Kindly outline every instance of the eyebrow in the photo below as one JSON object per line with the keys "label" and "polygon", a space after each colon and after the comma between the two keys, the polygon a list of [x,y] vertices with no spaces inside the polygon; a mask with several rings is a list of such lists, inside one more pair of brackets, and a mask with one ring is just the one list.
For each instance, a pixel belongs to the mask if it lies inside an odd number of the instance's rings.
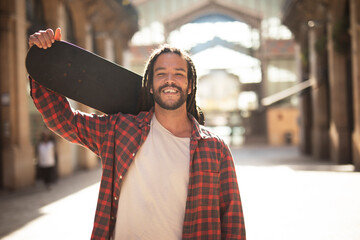
{"label": "eyebrow", "polygon": [[[154,72],[161,70],[165,70],[165,68],[163,67],[159,67],[155,69]],[[180,71],[186,72],[187,71],[183,68],[175,68],[175,70]]]}

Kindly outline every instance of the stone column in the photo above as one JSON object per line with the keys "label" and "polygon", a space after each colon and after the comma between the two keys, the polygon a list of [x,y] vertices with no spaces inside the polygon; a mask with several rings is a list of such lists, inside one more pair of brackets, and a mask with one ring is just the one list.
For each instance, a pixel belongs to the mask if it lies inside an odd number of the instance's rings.
{"label": "stone column", "polygon": [[114,47],[115,57],[114,61],[119,64],[121,65],[125,64],[123,62],[124,47],[123,38],[122,40],[120,36],[114,39]]}
{"label": "stone column", "polygon": [[349,98],[352,94],[348,86],[348,77],[346,61],[346,53],[341,53],[336,49],[333,37],[333,31],[334,27],[340,20],[344,14],[345,1],[337,1],[331,6],[328,27],[328,46],[329,72],[330,94],[330,110],[331,114],[330,129],[329,136],[330,134],[330,149],[331,159],[334,163],[341,164],[347,164],[352,162],[351,149],[351,128],[350,124],[352,116],[352,112],[349,108],[351,105]]}
{"label": "stone column", "polygon": [[[311,137],[312,119],[311,120],[312,109],[311,96],[309,88],[301,93],[299,100],[299,112],[301,117],[299,121],[300,128],[299,131],[299,139],[300,137],[299,145],[300,151],[304,154],[308,155],[312,154],[312,141]],[[308,67],[309,61],[307,56],[308,47],[307,40],[303,39],[300,43],[302,45],[296,45],[296,49],[297,53],[296,56],[302,56],[306,60],[300,61],[302,60],[297,58],[298,74],[300,81],[308,80]],[[303,34],[305,38],[307,35],[306,30]]]}
{"label": "stone column", "polygon": [[109,36],[105,38],[105,55],[104,53],[105,58],[115,63],[116,57],[115,47],[114,40],[110,37]]}
{"label": "stone column", "polygon": [[313,124],[312,131],[312,155],[317,159],[329,159],[329,122],[328,89],[328,81],[325,72],[327,70],[325,58],[326,52],[326,41],[324,41],[325,33],[323,27],[314,27],[309,30],[309,46],[310,78],[314,80],[316,84],[312,88],[312,120]]}
{"label": "stone column", "polygon": [[[54,30],[58,27],[66,27],[61,23],[65,21],[63,17],[63,4],[59,2],[61,1],[59,0],[42,0],[42,2],[44,10],[44,17],[46,24],[48,27],[53,29]],[[62,36],[65,40],[67,37],[63,35],[65,34],[66,36],[66,31],[62,31]],[[61,29],[64,30],[66,29]]]}
{"label": "stone column", "polygon": [[95,36],[96,46],[96,54],[97,54],[103,57],[106,57],[106,42],[107,34],[99,31],[95,33],[96,37]]}
{"label": "stone column", "polygon": [[354,101],[354,131],[352,136],[353,154],[353,162],[357,171],[360,171],[360,5],[359,1],[355,0],[350,0],[350,24],[351,28],[352,56],[353,91]]}
{"label": "stone column", "polygon": [[26,70],[24,64],[25,55],[27,50],[26,21],[26,13],[25,0],[6,0],[1,2],[0,7],[0,65],[1,69],[0,73],[1,109],[1,133],[3,168],[3,187],[11,189],[15,189],[31,185],[34,181],[35,177],[35,171],[33,157],[33,148],[30,142],[29,113],[28,114],[27,85],[28,83]]}

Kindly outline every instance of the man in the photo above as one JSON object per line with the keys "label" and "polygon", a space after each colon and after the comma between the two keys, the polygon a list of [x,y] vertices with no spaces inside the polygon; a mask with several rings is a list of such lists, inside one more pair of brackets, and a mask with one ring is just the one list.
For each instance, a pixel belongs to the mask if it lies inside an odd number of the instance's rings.
{"label": "man", "polygon": [[47,189],[51,189],[51,185],[55,182],[56,170],[56,159],[55,144],[53,140],[51,139],[50,135],[45,132],[41,132],[41,137],[36,149],[37,156],[39,169],[40,171],[40,175],[45,184],[45,185]]}
{"label": "man", "polygon": [[[100,156],[102,163],[102,176],[93,230],[91,239],[245,239],[245,229],[241,203],[233,160],[229,149],[223,141],[200,125],[198,121],[204,122],[195,102],[196,88],[196,71],[190,57],[178,49],[167,47],[163,47],[152,54],[146,68],[143,80],[142,110],[137,116],[121,113],[103,116],[91,115],[72,110],[65,97],[48,90],[31,79],[31,94],[35,104],[49,128],[70,142],[81,144]],[[54,41],[62,39],[60,29],[54,33],[49,29],[32,34],[29,39],[29,46],[36,45],[41,48],[49,48]]]}

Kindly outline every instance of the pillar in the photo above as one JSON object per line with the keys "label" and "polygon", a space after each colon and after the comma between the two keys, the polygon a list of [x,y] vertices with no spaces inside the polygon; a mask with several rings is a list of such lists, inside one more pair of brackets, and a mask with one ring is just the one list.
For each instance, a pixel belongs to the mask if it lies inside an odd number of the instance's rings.
{"label": "pillar", "polygon": [[[299,144],[299,148],[302,153],[309,156],[312,152],[312,140],[311,136],[312,122],[312,116],[311,118],[312,112],[311,96],[309,88],[301,93],[299,100],[299,113],[300,117],[299,122],[300,127],[299,130],[299,137],[300,139]],[[309,76],[308,71],[309,58],[308,60],[308,46],[306,37],[307,35],[305,29],[303,33],[303,38],[300,42],[300,45],[296,45],[296,49],[297,53],[296,56],[302,56],[302,59],[297,59],[297,64],[298,74],[300,81],[308,80]]]}
{"label": "pillar", "polygon": [[330,101],[330,110],[331,114],[330,127],[330,149],[331,159],[334,163],[341,164],[348,164],[352,162],[351,145],[351,130],[352,110],[348,107],[352,104],[349,98],[352,94],[348,86],[348,77],[346,61],[346,53],[339,52],[336,48],[333,36],[333,28],[344,15],[345,1],[335,1],[330,10],[328,29],[328,48],[329,70]]}
{"label": "pillar", "polygon": [[350,24],[351,28],[350,30],[351,34],[352,62],[352,70],[353,78],[352,76],[353,86],[354,108],[354,131],[352,137],[353,153],[352,151],[353,162],[357,171],[360,171],[360,5],[359,1],[355,0],[350,0]]}
{"label": "pillar", "polygon": [[326,62],[326,41],[323,41],[322,37],[324,37],[325,32],[323,27],[320,26],[309,29],[309,48],[310,78],[314,80],[316,84],[312,88],[311,95],[312,93],[312,155],[317,159],[329,159],[329,117],[328,94],[328,80],[325,71],[327,71]]}
{"label": "pillar", "polygon": [[122,39],[120,37],[114,39],[114,46],[115,56],[114,61],[118,64],[123,65],[123,57],[126,44],[124,44]]}
{"label": "pillar", "polygon": [[[62,3],[58,0],[42,0],[43,5],[44,9],[44,17],[47,27],[51,28],[55,30],[58,27],[65,27],[63,15],[63,3]],[[63,35],[66,34],[66,31],[62,31],[62,37],[66,40],[66,36]]]}
{"label": "pillar", "polygon": [[27,48],[26,25],[26,9],[25,0],[7,0],[1,1],[0,8],[0,65],[1,69],[0,73],[1,113],[1,134],[3,169],[3,187],[10,189],[16,189],[32,185],[35,179],[34,156],[32,144],[30,142],[30,135],[27,93],[28,95],[27,87],[28,81],[24,61]]}
{"label": "pillar", "polygon": [[106,57],[106,42],[107,34],[99,31],[95,33],[96,35],[95,39],[96,43],[96,54],[97,54],[103,57]]}

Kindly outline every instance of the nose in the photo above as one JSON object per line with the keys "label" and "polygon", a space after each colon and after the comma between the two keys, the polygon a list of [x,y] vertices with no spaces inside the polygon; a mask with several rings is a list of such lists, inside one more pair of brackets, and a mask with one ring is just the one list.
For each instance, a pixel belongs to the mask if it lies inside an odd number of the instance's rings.
{"label": "nose", "polygon": [[167,76],[165,80],[166,83],[171,83],[175,82],[175,79],[173,74],[169,73],[168,75],[167,73]]}

